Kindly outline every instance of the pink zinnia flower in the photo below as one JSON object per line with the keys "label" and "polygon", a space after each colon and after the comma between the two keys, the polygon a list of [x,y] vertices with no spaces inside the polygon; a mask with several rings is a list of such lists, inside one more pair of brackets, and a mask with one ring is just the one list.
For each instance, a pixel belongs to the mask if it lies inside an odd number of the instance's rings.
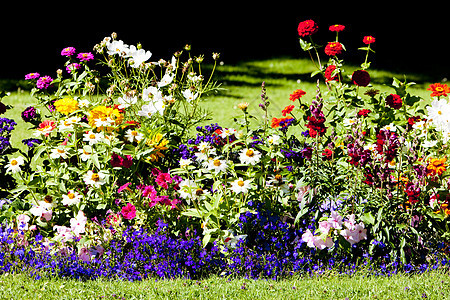
{"label": "pink zinnia flower", "polygon": [[156,178],[155,182],[160,186],[164,188],[164,189],[168,189],[168,184],[172,183],[172,179],[169,173],[160,173]]}
{"label": "pink zinnia flower", "polygon": [[30,73],[25,75],[25,80],[35,79],[40,77],[40,74],[38,73]]}
{"label": "pink zinnia flower", "polygon": [[82,61],[89,61],[94,59],[94,55],[90,52],[86,53],[79,53],[76,57]]}
{"label": "pink zinnia flower", "polygon": [[64,48],[61,52],[61,55],[64,56],[69,57],[75,54],[76,49],[73,47],[68,47]]}
{"label": "pink zinnia flower", "polygon": [[66,71],[70,74],[71,72],[76,70],[80,68],[80,64],[76,63],[71,63],[73,64],[69,64],[66,68]]}
{"label": "pink zinnia flower", "polygon": [[127,203],[127,205],[123,207],[121,211],[123,218],[130,220],[134,219],[136,216],[136,210],[135,206],[130,203]]}
{"label": "pink zinnia flower", "polygon": [[40,77],[37,82],[36,85],[38,89],[47,89],[51,84],[53,80],[50,76],[42,76],[44,77]]}

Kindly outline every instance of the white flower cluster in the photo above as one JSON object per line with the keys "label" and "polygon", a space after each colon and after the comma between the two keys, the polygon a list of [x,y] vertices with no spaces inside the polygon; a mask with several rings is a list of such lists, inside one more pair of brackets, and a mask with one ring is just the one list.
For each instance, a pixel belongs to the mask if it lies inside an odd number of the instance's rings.
{"label": "white flower cluster", "polygon": [[109,37],[104,39],[107,50],[108,55],[114,55],[118,54],[120,56],[125,58],[129,58],[128,62],[130,66],[134,68],[138,68],[152,56],[152,53],[143,49],[139,49],[133,45],[130,46],[126,44],[121,40],[115,40],[111,41]]}
{"label": "white flower cluster", "polygon": [[434,126],[436,130],[442,133],[443,137],[443,144],[447,143],[450,139],[450,105],[446,99],[432,100],[431,106],[426,107],[428,113],[427,120]]}

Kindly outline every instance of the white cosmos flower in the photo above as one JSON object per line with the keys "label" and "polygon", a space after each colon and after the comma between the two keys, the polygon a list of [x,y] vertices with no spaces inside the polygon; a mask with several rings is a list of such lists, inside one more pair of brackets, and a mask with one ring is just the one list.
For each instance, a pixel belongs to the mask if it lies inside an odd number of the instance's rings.
{"label": "white cosmos flower", "polygon": [[101,172],[95,173],[93,171],[89,170],[83,177],[83,179],[86,185],[91,185],[97,188],[104,184],[105,182],[104,180],[106,176],[107,175]]}
{"label": "white cosmos flower", "polygon": [[81,108],[87,108],[90,104],[90,102],[86,99],[82,99],[84,100],[80,100],[78,103],[78,106]]}
{"label": "white cosmos flower", "polygon": [[120,97],[116,100],[118,101],[120,105],[117,107],[120,109],[124,109],[136,103],[137,101],[137,97],[132,97],[125,95],[122,96],[124,97]]}
{"label": "white cosmos flower", "polygon": [[187,101],[190,102],[194,101],[198,96],[198,93],[195,93],[195,94],[189,89],[187,89],[183,91],[182,94]]}
{"label": "white cosmos flower", "polygon": [[24,160],[22,156],[20,156],[16,158],[12,158],[9,162],[5,167],[6,168],[6,172],[10,172],[14,173],[22,171],[21,170],[20,166],[24,164]]}
{"label": "white cosmos flower", "polygon": [[244,148],[241,152],[239,156],[239,158],[242,164],[249,164],[253,165],[257,164],[260,160],[261,156],[261,153],[257,150],[256,150],[249,148]]}
{"label": "white cosmos flower", "polygon": [[92,145],[97,143],[103,140],[104,139],[104,135],[102,132],[98,133],[96,133],[91,130],[91,131],[88,132],[83,134],[83,141],[88,142],[89,142],[89,145]]}
{"label": "white cosmos flower", "polygon": [[432,120],[432,124],[440,131],[442,131],[448,126],[450,117],[450,106],[445,99],[439,99],[441,100],[436,100],[432,101],[431,106],[427,107],[428,114],[427,118],[428,120]]}
{"label": "white cosmos flower", "polygon": [[65,206],[77,205],[81,200],[82,199],[82,195],[75,191],[71,190],[69,190],[68,194],[65,194],[61,197],[63,198],[62,203]]}
{"label": "white cosmos flower", "polygon": [[251,184],[251,180],[245,180],[245,181],[240,177],[231,183],[231,187],[230,189],[234,192],[238,194],[239,193],[244,193],[244,194],[248,192],[248,190],[252,188]]}
{"label": "white cosmos flower", "polygon": [[78,149],[78,151],[80,154],[80,159],[83,161],[88,161],[86,160],[90,159],[92,153],[88,152],[85,148],[81,149]]}
{"label": "white cosmos flower", "polygon": [[144,138],[143,134],[142,134],[135,130],[129,129],[128,129],[124,137],[131,143],[135,142],[133,141],[139,142]]}
{"label": "white cosmos flower", "polygon": [[208,170],[213,170],[216,174],[220,172],[225,172],[228,166],[228,165],[226,160],[221,160],[217,158],[213,159],[209,159],[208,161],[208,165],[207,166]]}
{"label": "white cosmos flower", "polygon": [[145,88],[142,93],[142,97],[144,101],[150,101],[155,98],[162,98],[162,94],[158,89],[158,88],[151,86],[152,87]]}
{"label": "white cosmos flower", "polygon": [[274,135],[268,137],[267,141],[269,145],[279,145],[280,143],[281,137],[278,135],[274,134]]}
{"label": "white cosmos flower", "polygon": [[130,66],[134,68],[138,68],[140,67],[142,63],[146,62],[152,55],[153,54],[149,51],[145,51],[144,49],[140,49],[135,51],[130,51],[129,54],[130,57],[129,62]]}
{"label": "white cosmos flower", "polygon": [[138,115],[141,116],[149,118],[155,113],[158,112],[153,104],[148,104],[150,105],[143,105],[139,111],[138,110]]}
{"label": "white cosmos flower", "polygon": [[68,157],[68,153],[64,148],[60,147],[52,149],[50,154],[50,158],[54,159],[58,159],[62,158],[63,159],[67,159]]}
{"label": "white cosmos flower", "polygon": [[219,135],[223,138],[229,137],[230,136],[236,133],[238,131],[232,128],[223,128],[221,134]]}
{"label": "white cosmos flower", "polygon": [[186,179],[179,183],[179,188],[178,192],[181,198],[187,199],[191,199],[195,198],[197,189],[199,189],[198,185],[195,182],[195,181],[188,179]]}
{"label": "white cosmos flower", "polygon": [[107,51],[108,55],[113,55],[118,54],[123,57],[123,53],[128,53],[129,49],[128,45],[124,44],[125,43],[121,40],[114,40],[114,41],[106,43]]}
{"label": "white cosmos flower", "polygon": [[162,78],[160,82],[158,84],[157,83],[158,87],[163,87],[169,85],[173,80],[175,75],[168,73],[166,73]]}

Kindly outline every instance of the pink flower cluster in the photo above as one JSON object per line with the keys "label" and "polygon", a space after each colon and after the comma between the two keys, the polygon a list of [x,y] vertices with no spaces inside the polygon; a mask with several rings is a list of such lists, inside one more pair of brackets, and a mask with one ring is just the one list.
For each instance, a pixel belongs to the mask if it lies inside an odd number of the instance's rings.
{"label": "pink flower cluster", "polygon": [[357,224],[355,220],[355,214],[349,215],[345,221],[336,211],[332,211],[331,216],[327,219],[319,222],[319,227],[315,235],[308,229],[302,236],[303,242],[306,242],[308,247],[313,248],[317,248],[320,250],[333,247],[334,243],[332,237],[334,233],[342,236],[352,245],[364,239],[367,239],[367,229],[364,228],[364,224],[361,222]]}

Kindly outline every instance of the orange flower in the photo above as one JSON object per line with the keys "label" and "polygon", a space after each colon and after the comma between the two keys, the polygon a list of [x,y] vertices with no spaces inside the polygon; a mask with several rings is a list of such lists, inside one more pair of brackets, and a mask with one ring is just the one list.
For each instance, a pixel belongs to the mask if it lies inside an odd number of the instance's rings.
{"label": "orange flower", "polygon": [[295,107],[294,105],[289,105],[285,107],[282,111],[283,116],[287,116],[286,115],[291,113]]}
{"label": "orange flower", "polygon": [[450,89],[446,84],[434,83],[436,84],[431,84],[427,90],[430,91],[432,91],[431,96],[432,97],[447,96],[447,93],[450,93]]}
{"label": "orange flower", "polygon": [[445,157],[441,159],[434,158],[430,158],[428,163],[427,170],[427,175],[431,175],[435,176],[436,175],[440,175],[444,172],[446,171],[446,167],[449,165],[445,164],[447,158]]}
{"label": "orange flower", "polygon": [[289,98],[291,101],[300,100],[301,97],[306,94],[306,92],[300,89],[295,90],[292,94],[291,93]]}

